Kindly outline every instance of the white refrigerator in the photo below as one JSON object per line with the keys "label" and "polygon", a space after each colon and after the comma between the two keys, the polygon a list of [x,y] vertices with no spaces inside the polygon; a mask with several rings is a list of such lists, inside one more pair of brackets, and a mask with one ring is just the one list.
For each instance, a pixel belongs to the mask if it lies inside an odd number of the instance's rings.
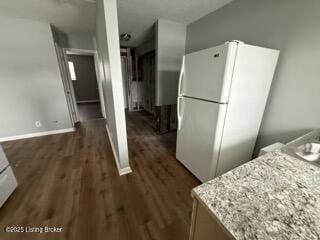
{"label": "white refrigerator", "polygon": [[200,180],[204,182],[212,179],[250,160],[252,156],[264,111],[279,54],[278,50],[265,48],[249,45],[239,41],[232,41],[219,46],[184,55],[180,74],[177,105],[178,123],[176,158]]}

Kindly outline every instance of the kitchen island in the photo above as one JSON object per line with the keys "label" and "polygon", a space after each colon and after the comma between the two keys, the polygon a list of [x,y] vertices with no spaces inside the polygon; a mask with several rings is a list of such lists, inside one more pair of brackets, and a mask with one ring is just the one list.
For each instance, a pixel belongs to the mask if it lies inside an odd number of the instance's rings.
{"label": "kitchen island", "polygon": [[221,176],[199,186],[192,191],[194,202],[190,239],[199,239],[203,240],[210,239],[297,239],[301,240],[320,239],[320,168],[305,161],[299,159],[290,153],[293,146],[298,146],[304,143],[320,140],[320,131],[317,130],[288,144],[282,149],[266,154],[247,163]]}

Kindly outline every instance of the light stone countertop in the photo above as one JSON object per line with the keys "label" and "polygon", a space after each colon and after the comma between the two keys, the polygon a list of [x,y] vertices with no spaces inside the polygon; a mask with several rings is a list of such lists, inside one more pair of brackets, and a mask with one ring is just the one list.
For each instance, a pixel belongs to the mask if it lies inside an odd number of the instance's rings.
{"label": "light stone countertop", "polygon": [[196,187],[192,192],[192,196],[196,198],[207,207],[210,213],[214,214],[231,236],[238,240],[245,239],[279,239],[304,240],[320,239],[320,168],[311,164],[288,155],[286,151],[289,147],[296,146],[311,140],[316,139],[320,140],[320,131],[317,130],[288,144],[284,149],[266,154],[247,163],[215,179]]}

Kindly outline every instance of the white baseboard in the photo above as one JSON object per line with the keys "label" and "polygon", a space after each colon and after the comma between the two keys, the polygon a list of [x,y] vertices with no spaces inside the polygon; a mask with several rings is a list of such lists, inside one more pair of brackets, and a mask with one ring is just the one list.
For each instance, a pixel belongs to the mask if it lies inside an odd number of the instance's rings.
{"label": "white baseboard", "polygon": [[3,142],[16,140],[30,138],[44,136],[56,134],[58,134],[70,132],[74,132],[75,130],[75,128],[66,128],[68,129],[63,129],[50,131],[40,132],[35,133],[27,134],[12,136],[11,136],[0,138],[0,142]]}
{"label": "white baseboard", "polygon": [[89,100],[77,101],[77,105],[79,102],[80,104],[83,103],[97,103],[101,101],[98,99],[96,100]]}
{"label": "white baseboard", "polygon": [[109,130],[108,127],[107,123],[106,126],[106,128],[109,139],[112,149],[115,160],[119,175],[121,176],[127,174],[131,173],[132,171],[131,167],[130,166],[123,168],[120,167],[119,162],[118,156],[117,156],[113,142],[111,137],[112,135]]}

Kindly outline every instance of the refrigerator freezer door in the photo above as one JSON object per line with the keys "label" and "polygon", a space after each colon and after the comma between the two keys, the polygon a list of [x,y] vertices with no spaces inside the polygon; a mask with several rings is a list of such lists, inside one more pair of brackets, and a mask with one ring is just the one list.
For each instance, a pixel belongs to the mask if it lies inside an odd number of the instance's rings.
{"label": "refrigerator freezer door", "polygon": [[230,42],[213,48],[203,50],[193,53],[185,55],[180,76],[179,91],[178,96],[186,96],[211,101],[222,103],[228,103],[229,92],[231,84],[233,70],[236,54],[238,43],[234,42]]}
{"label": "refrigerator freezer door", "polygon": [[5,171],[0,174],[0,208],[9,197],[17,186],[17,182],[12,170],[11,167],[8,167]]}
{"label": "refrigerator freezer door", "polygon": [[4,152],[0,144],[0,172],[4,170],[9,164]]}
{"label": "refrigerator freezer door", "polygon": [[179,97],[178,102],[179,107],[178,118],[179,119],[177,137],[177,145],[176,156],[179,161],[194,174],[197,178],[203,182],[207,181],[213,178],[215,173],[223,129],[224,120],[227,106],[226,104],[219,104],[211,102],[193,99],[189,98]]}

